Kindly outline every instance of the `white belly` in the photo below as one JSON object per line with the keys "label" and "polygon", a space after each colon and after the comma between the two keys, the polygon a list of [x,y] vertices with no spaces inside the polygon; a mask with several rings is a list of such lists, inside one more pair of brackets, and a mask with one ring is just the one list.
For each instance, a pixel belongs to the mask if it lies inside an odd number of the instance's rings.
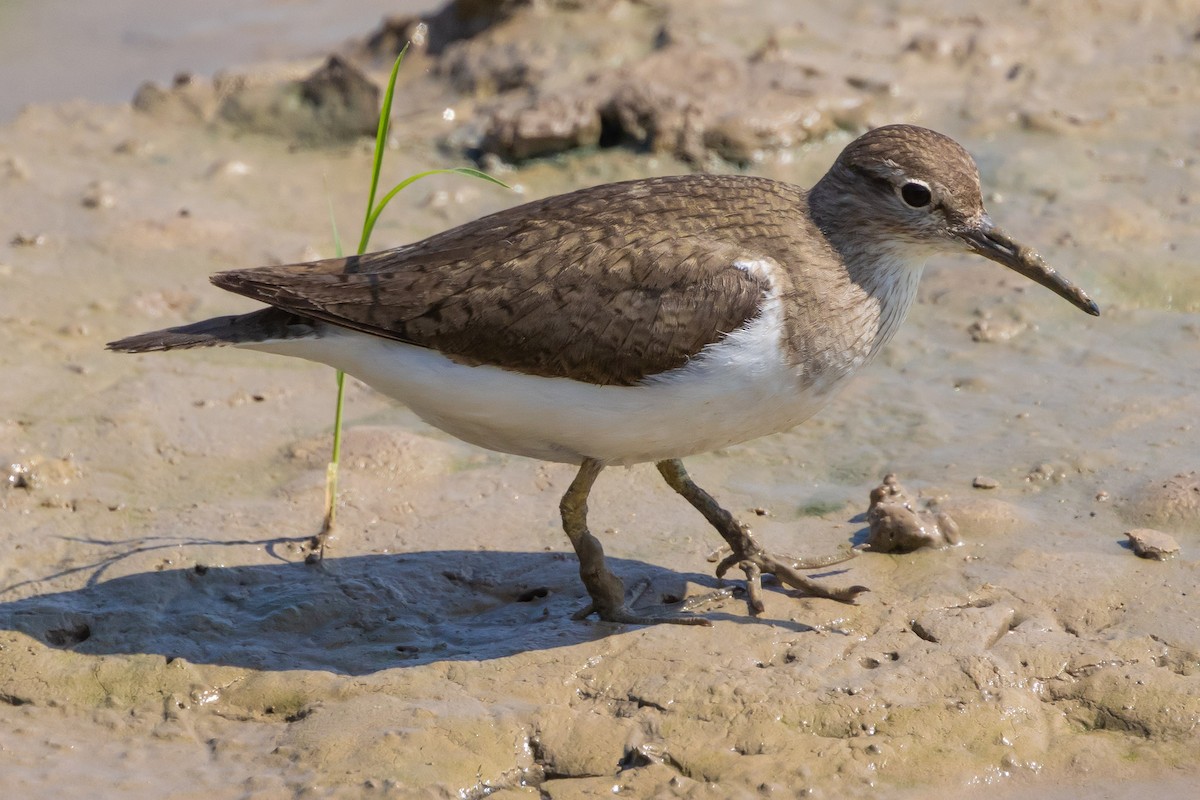
{"label": "white belly", "polygon": [[551,461],[579,463],[585,456],[615,466],[682,457],[735,444],[794,427],[823,406],[862,358],[853,358],[822,385],[807,385],[800,373],[785,361],[781,343],[780,304],[771,301],[755,321],[708,348],[683,367],[655,376],[636,386],[598,386],[565,379],[531,376],[495,367],[460,365],[435,351],[332,326],[323,326],[319,337],[269,342],[242,346],[322,362],[341,369],[408,406],[425,421],[461,439],[484,448]]}

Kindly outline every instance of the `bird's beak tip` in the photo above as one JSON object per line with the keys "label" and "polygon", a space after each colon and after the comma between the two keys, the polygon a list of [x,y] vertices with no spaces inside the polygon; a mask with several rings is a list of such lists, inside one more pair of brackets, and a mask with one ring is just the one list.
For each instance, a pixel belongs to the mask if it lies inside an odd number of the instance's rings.
{"label": "bird's beak tip", "polygon": [[1037,252],[1018,243],[1001,230],[992,225],[986,215],[979,226],[963,231],[959,235],[971,251],[1003,265],[1049,289],[1090,315],[1099,316],[1100,310],[1097,304],[1081,289],[1048,265]]}

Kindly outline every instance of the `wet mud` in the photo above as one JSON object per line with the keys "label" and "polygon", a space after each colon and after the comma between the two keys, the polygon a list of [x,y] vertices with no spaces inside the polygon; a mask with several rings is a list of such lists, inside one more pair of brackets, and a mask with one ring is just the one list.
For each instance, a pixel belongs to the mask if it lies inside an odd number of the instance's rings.
{"label": "wet mud", "polygon": [[[1092,295],[1104,313],[1092,319],[1044,289],[978,258],[931,262],[911,317],[884,354],[826,410],[793,431],[688,460],[689,471],[775,551],[817,559],[869,540],[868,492],[894,471],[917,509],[927,501],[954,520],[961,545],[864,553],[818,572],[833,583],[870,586],[854,605],[803,597],[768,582],[765,613],[753,616],[738,593],[702,608],[713,628],[625,627],[569,619],[586,601],[556,510],[573,470],[480,451],[421,424],[413,415],[351,381],[338,534],[325,562],[303,563],[320,524],[334,376],[319,366],[227,349],[123,358],[103,351],[105,340],[250,307],[206,284],[211,271],[332,255],[330,204],[345,238],[362,209],[372,154],[365,138],[319,148],[288,131],[253,131],[218,111],[232,86],[261,87],[263,97],[321,70],[325,58],[157,88],[154,103],[32,106],[0,132],[0,365],[0,546],[0,788],[18,796],[227,797],[798,797],[964,797],[1177,796],[1200,779],[1200,626],[1193,602],[1197,583],[1200,357],[1197,20],[1183,4],[1021,5],[999,11],[985,3],[658,3],[503,3],[501,13],[411,57],[385,169],[392,182],[420,169],[485,161],[520,193],[449,177],[418,184],[381,221],[372,244],[392,247],[525,199],[603,181],[697,169],[746,170],[809,186],[862,124],[910,121],[950,133],[978,158],[992,217]],[[686,77],[703,61],[737,76],[728,89],[775,121],[862,97],[861,115],[784,139],[728,134],[743,150],[721,151],[720,119],[752,126],[718,91],[692,122],[652,121],[671,146],[604,134],[611,93],[579,107],[601,117],[600,138],[514,165],[482,155],[480,141],[503,114],[549,114],[599,73],[632,82],[656,113],[692,108]],[[627,586],[648,585],[646,603],[672,602],[720,589],[706,556],[718,542],[704,521],[645,466],[604,472],[590,500],[593,528]],[[378,87],[390,44],[364,51],[370,28],[339,55]],[[1171,560],[1138,558],[1125,534],[1139,528],[1170,535],[1180,550]]]}

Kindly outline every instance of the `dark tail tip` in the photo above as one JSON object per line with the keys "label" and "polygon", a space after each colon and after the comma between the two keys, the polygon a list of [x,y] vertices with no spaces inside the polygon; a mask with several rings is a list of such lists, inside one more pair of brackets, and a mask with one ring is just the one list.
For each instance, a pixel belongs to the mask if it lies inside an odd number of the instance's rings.
{"label": "dark tail tip", "polygon": [[114,352],[137,353],[163,351],[208,346],[215,346],[229,343],[220,336],[220,332],[235,317],[222,317],[203,321],[192,325],[147,332],[106,343],[106,349]]}
{"label": "dark tail tip", "polygon": [[106,349],[116,352],[139,353],[236,344],[302,337],[312,334],[311,321],[276,308],[265,308],[252,313],[213,318],[187,325],[139,334],[107,343]]}

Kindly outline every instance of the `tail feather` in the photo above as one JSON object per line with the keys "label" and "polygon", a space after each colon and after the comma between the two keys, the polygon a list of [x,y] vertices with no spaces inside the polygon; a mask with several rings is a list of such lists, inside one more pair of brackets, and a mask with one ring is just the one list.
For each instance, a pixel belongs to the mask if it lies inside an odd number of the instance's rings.
{"label": "tail feather", "polygon": [[303,338],[314,334],[313,320],[279,309],[269,307],[247,314],[217,317],[187,325],[139,334],[108,343],[106,349],[118,352],[137,353],[201,347],[232,345],[273,340]]}

